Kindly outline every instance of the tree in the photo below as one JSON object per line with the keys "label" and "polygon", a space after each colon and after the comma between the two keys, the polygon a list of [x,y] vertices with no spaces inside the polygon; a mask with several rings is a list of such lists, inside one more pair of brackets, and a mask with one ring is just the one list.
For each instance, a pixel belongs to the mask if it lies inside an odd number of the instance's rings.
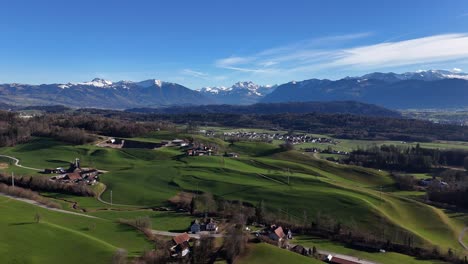
{"label": "tree", "polygon": [[193,196],[190,203],[190,213],[192,216],[195,212],[195,199]]}
{"label": "tree", "polygon": [[236,257],[244,253],[246,249],[247,241],[247,237],[243,230],[243,225],[236,225],[231,227],[227,230],[226,237],[223,244],[223,248],[225,249],[226,257],[229,263],[233,263]]}
{"label": "tree", "polygon": [[124,249],[117,249],[117,250],[114,254],[112,258],[112,264],[126,264],[127,262],[127,258],[128,254],[126,250]]}
{"label": "tree", "polygon": [[256,207],[255,206],[255,211],[256,221],[259,223],[263,223],[265,218],[265,205],[263,200],[260,200]]}
{"label": "tree", "polygon": [[34,221],[37,223],[39,223],[41,219],[41,216],[37,211],[34,217]]}
{"label": "tree", "polygon": [[201,235],[199,240],[197,241],[196,242],[193,248],[193,254],[192,263],[195,264],[199,264],[208,263],[211,256],[214,250],[214,238],[208,235]]}
{"label": "tree", "polygon": [[312,254],[315,256],[317,254],[317,250],[316,246],[313,246],[312,250]]}
{"label": "tree", "polygon": [[288,141],[284,141],[286,142],[280,145],[280,149],[283,151],[289,151],[294,149],[294,144],[293,146],[292,142]]}

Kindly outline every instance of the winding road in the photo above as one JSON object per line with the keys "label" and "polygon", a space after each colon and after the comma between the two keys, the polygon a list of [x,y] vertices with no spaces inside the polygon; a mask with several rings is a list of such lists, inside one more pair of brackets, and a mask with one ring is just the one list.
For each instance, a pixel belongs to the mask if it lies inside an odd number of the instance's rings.
{"label": "winding road", "polygon": [[37,171],[43,171],[42,169],[34,168],[21,165],[18,163],[20,162],[19,159],[16,158],[11,156],[5,155],[0,155],[0,157],[7,158],[13,160],[15,162],[14,165],[21,168]]}

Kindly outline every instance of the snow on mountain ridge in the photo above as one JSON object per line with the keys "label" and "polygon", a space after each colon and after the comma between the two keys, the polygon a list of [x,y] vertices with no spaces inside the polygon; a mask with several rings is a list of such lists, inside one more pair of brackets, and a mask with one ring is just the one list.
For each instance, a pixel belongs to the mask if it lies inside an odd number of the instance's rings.
{"label": "snow on mountain ridge", "polygon": [[111,86],[114,83],[111,81],[98,78],[94,78],[93,80],[89,82],[77,83],[77,85],[86,85],[98,87],[102,88]]}
{"label": "snow on mountain ridge", "polygon": [[432,81],[446,79],[461,79],[468,80],[468,74],[463,72],[459,69],[456,68],[451,71],[445,70],[418,70],[414,72],[407,72],[399,74],[391,72],[387,73],[376,72],[364,75],[360,77],[354,77],[351,79],[361,79],[365,78],[370,79],[376,79],[386,81],[414,80]]}

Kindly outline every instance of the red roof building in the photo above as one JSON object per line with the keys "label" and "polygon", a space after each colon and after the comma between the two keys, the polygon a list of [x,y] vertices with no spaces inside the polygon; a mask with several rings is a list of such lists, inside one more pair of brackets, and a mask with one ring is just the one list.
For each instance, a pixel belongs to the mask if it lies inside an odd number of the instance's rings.
{"label": "red roof building", "polygon": [[185,243],[183,242],[188,242],[190,239],[189,235],[187,233],[183,233],[183,234],[177,236],[173,238],[173,241],[178,245]]}

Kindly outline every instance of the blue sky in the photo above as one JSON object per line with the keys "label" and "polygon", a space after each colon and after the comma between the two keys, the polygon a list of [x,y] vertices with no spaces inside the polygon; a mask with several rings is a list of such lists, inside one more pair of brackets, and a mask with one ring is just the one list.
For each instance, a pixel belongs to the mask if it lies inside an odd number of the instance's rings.
{"label": "blue sky", "polygon": [[33,83],[78,82],[98,77],[113,80],[140,80],[152,78],[180,83],[195,90],[204,86],[230,85],[238,81],[250,80],[262,84],[272,84],[314,78],[334,79],[362,74],[373,71],[391,71],[400,72],[424,69],[462,69],[468,71],[468,1],[418,1],[346,1],[314,1],[310,0],[266,1],[180,0],[162,1],[103,1],[46,1],[0,0],[0,83],[10,82]]}

